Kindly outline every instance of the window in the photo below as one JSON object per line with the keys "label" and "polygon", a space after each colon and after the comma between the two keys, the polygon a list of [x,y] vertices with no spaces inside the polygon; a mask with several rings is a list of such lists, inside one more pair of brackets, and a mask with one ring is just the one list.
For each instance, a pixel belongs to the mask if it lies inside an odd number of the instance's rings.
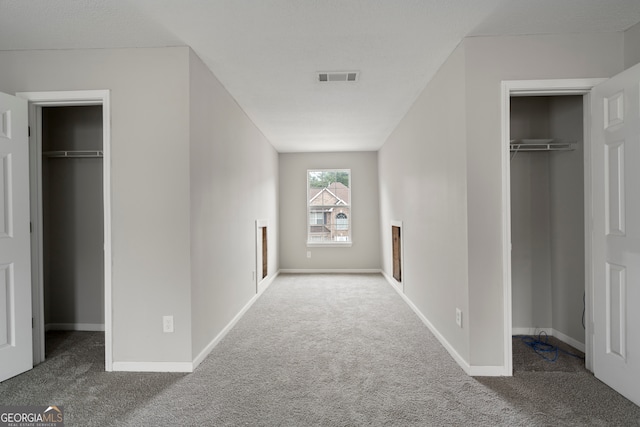
{"label": "window", "polygon": [[336,230],[348,230],[348,219],[346,214],[341,212],[336,215]]}
{"label": "window", "polygon": [[324,216],[323,212],[319,211],[310,211],[309,218],[310,216],[310,225],[323,225],[324,223]]}
{"label": "window", "polygon": [[307,242],[315,244],[351,244],[351,212],[350,169],[326,169],[324,170],[309,170],[307,176],[307,191],[308,232]]}

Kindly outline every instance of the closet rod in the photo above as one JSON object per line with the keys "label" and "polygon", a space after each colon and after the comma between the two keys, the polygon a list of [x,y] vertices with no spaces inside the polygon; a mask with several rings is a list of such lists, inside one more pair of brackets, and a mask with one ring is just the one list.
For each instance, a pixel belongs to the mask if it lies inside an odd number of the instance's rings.
{"label": "closet rod", "polygon": [[513,143],[513,141],[510,145],[510,152],[522,152],[545,151],[570,151],[575,150],[576,144],[575,142],[561,142],[539,143]]}
{"label": "closet rod", "polygon": [[92,151],[80,150],[69,150],[67,151],[47,151],[42,153],[44,157],[55,158],[103,158],[103,151],[99,150]]}

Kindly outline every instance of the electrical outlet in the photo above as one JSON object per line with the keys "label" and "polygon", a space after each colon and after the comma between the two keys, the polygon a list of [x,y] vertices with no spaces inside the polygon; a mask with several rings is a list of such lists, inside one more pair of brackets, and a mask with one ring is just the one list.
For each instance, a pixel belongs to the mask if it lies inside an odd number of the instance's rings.
{"label": "electrical outlet", "polygon": [[311,258],[311,251],[307,251],[307,258]]}
{"label": "electrical outlet", "polygon": [[174,325],[173,316],[163,316],[163,332],[166,333],[173,333],[174,331]]}
{"label": "electrical outlet", "polygon": [[460,327],[462,327],[462,311],[458,308],[456,308],[456,324]]}

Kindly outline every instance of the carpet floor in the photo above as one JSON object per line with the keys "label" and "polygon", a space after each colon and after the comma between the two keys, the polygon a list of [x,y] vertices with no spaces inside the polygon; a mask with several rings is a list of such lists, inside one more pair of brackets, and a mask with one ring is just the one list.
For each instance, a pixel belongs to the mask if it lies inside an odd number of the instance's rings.
{"label": "carpet floor", "polygon": [[618,394],[585,370],[561,371],[516,371],[513,377],[493,377],[475,378],[467,376],[417,317],[380,275],[281,275],[192,374],[104,372],[102,333],[60,333],[52,338],[47,361],[28,372],[0,384],[0,405],[63,405],[67,426],[456,426],[639,426],[640,408]]}
{"label": "carpet floor", "polygon": [[[579,371],[588,372],[585,366],[584,353],[574,348],[555,337],[541,335],[543,336],[513,336],[512,343],[513,367],[514,372],[537,372],[541,371],[554,372],[575,372]],[[537,351],[533,348],[531,344],[536,344]]]}

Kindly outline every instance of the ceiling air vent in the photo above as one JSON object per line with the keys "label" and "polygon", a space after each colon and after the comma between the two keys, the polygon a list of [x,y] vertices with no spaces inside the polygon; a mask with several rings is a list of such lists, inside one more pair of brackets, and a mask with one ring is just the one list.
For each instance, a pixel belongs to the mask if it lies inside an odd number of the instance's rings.
{"label": "ceiling air vent", "polygon": [[318,82],[357,82],[359,75],[359,71],[345,71],[343,72],[318,72]]}

